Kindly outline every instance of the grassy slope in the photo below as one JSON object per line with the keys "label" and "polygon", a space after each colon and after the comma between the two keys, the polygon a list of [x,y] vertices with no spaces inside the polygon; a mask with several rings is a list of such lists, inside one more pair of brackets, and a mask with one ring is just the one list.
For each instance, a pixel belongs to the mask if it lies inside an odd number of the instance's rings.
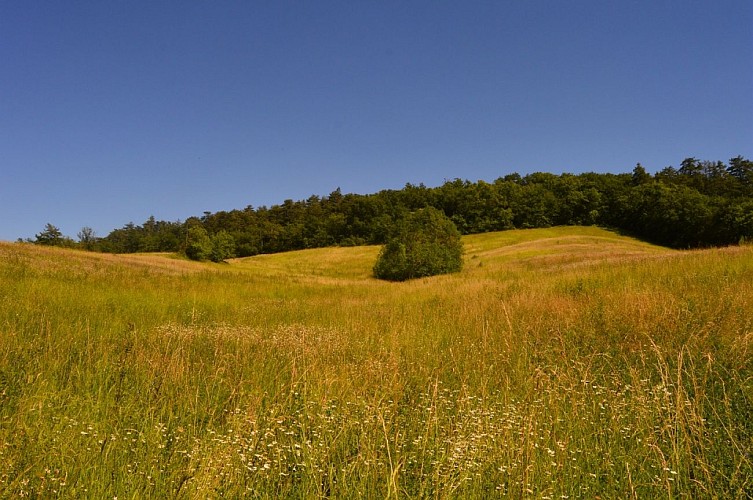
{"label": "grassy slope", "polygon": [[132,497],[283,496],[450,496],[621,497],[632,496],[744,497],[753,494],[751,443],[753,439],[753,247],[672,252],[598,229],[571,227],[466,236],[466,265],[463,273],[400,284],[380,282],[369,278],[377,247],[322,249],[240,259],[228,265],[200,264],[155,256],[107,256],[0,243],[0,496]]}

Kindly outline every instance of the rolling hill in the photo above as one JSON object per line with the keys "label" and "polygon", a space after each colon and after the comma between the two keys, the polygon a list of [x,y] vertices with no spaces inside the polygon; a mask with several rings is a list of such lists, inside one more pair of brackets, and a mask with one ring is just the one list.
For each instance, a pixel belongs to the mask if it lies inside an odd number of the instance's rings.
{"label": "rolling hill", "polygon": [[0,244],[0,491],[2,497],[345,497],[602,497],[744,497],[753,495],[753,246],[686,251],[669,250],[593,227],[559,227],[464,236],[465,267],[460,273],[400,283],[379,282],[370,276],[379,247],[325,248],[235,259],[226,264],[200,264],[165,255],[114,256],[19,244]]}

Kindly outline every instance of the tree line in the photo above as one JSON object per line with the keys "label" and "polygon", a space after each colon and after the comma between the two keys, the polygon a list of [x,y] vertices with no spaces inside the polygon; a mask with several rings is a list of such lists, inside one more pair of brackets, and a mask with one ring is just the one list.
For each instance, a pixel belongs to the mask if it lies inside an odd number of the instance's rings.
{"label": "tree line", "polygon": [[395,223],[416,210],[431,207],[441,211],[451,219],[462,235],[518,228],[537,228],[561,225],[597,225],[618,230],[648,241],[675,248],[687,248],[728,245],[753,240],[753,162],[738,155],[727,163],[686,158],[678,168],[670,166],[652,175],[639,164],[630,173],[616,174],[601,173],[557,174],[538,172],[523,176],[513,173],[490,182],[453,179],[437,187],[408,184],[397,190],[383,190],[373,194],[343,194],[339,188],[326,196],[311,195],[307,200],[285,200],[281,204],[216,212],[188,218],[185,222],[158,221],[151,217],[141,225],[130,223],[99,238],[89,227],[83,227],[76,241],[63,235],[50,223],[31,243],[75,247],[94,251],[117,253],[154,252],[182,252],[194,259],[219,261],[228,258],[328,246],[348,246],[384,243]]}

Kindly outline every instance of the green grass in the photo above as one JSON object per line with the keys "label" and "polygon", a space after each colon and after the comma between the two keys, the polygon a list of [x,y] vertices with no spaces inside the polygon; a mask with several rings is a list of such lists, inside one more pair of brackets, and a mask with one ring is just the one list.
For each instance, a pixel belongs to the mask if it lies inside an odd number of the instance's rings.
{"label": "green grass", "polygon": [[753,246],[685,252],[666,250],[598,229],[569,227],[466,236],[465,268],[461,273],[402,283],[385,283],[370,278],[378,247],[321,249],[240,259],[227,264],[201,264],[159,256],[108,256],[14,244],[0,244],[0,497],[130,498],[285,497],[351,497],[716,498],[753,497]]}

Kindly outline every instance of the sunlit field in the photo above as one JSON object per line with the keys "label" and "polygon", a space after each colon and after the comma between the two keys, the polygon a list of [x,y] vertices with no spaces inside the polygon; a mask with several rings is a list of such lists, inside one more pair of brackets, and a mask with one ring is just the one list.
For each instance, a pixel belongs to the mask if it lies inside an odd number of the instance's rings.
{"label": "sunlit field", "polygon": [[462,273],[402,283],[381,282],[370,277],[379,247],[331,248],[252,257],[223,264],[200,264],[165,255],[109,256],[19,244],[0,244],[0,497],[50,498],[308,498],[329,496],[351,498],[747,498],[753,495],[753,246],[690,251],[671,251],[596,228],[567,228],[503,232],[465,237],[465,266]]}

